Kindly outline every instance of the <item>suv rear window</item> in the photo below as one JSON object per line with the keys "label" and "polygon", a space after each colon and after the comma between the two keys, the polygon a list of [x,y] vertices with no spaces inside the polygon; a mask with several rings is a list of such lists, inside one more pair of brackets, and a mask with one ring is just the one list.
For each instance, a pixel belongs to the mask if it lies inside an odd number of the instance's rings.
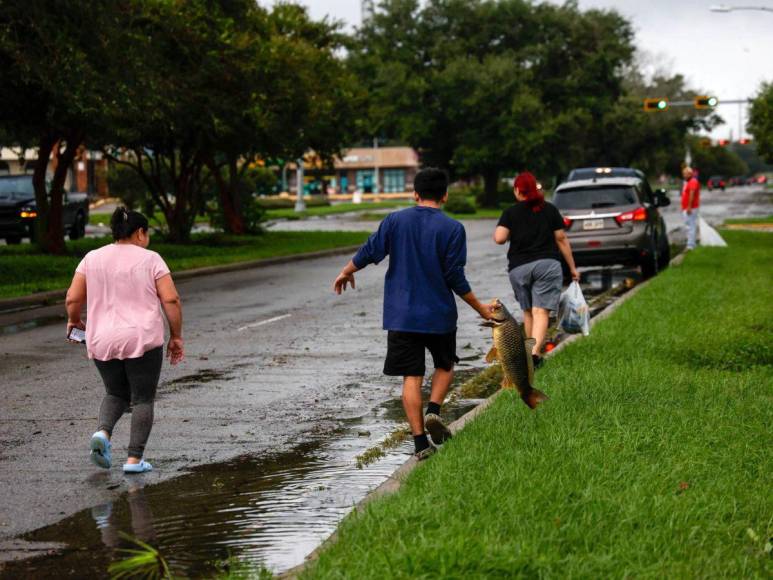
{"label": "suv rear window", "polygon": [[610,187],[566,189],[556,192],[552,203],[559,209],[594,209],[618,206],[624,206],[638,204],[636,193],[633,187],[614,186]]}

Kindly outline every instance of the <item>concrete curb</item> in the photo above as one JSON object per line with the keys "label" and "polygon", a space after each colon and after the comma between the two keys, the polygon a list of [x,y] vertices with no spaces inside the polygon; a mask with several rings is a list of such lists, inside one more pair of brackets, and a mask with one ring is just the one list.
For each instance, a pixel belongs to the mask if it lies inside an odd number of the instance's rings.
{"label": "concrete curb", "polygon": [[[299,254],[241,262],[184,270],[172,273],[175,282],[197,277],[257,268],[261,268],[281,264],[285,264],[343,254],[353,253],[361,246],[355,245]],[[22,297],[0,300],[0,312],[18,309],[49,305],[64,301],[66,293],[66,289],[55,290],[37,293]]]}
{"label": "concrete curb", "polygon": [[[354,514],[363,511],[368,504],[375,500],[398,491],[409,474],[420,464],[414,457],[410,458],[394,472],[381,484],[354,506]],[[297,578],[309,565],[319,558],[320,554],[338,540],[338,531],[336,530],[319,546],[309,554],[302,563],[277,576],[283,580]],[[485,411],[504,392],[500,389],[480,404],[448,426],[454,435]],[[606,307],[589,321],[592,328],[598,322],[608,317],[622,304],[630,299],[655,278],[651,278],[631,289],[614,302]],[[551,357],[575,341],[583,338],[583,334],[574,334],[563,340],[551,352],[544,354],[545,358]],[[681,264],[687,252],[683,251],[669,262],[670,267]]]}

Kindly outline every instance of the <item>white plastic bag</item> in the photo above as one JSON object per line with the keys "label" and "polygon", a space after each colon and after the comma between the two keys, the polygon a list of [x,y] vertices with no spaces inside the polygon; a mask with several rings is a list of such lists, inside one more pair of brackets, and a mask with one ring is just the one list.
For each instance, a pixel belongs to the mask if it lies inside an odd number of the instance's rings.
{"label": "white plastic bag", "polygon": [[727,247],[726,243],[719,233],[701,217],[699,220],[700,244],[702,246],[710,246]]}
{"label": "white plastic bag", "polygon": [[581,333],[586,337],[589,333],[589,307],[582,293],[579,283],[574,280],[569,286],[566,291],[562,293],[559,304],[559,316],[558,323],[559,329],[571,334]]}

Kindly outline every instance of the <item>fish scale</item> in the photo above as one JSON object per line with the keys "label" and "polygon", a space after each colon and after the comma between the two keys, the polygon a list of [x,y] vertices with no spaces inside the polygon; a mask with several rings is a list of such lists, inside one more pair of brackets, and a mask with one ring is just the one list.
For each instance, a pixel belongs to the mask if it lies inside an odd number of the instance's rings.
{"label": "fish scale", "polygon": [[506,375],[521,393],[532,388],[529,378],[528,363],[526,356],[526,350],[522,328],[512,316],[507,322],[493,329],[494,343],[500,356],[500,362]]}
{"label": "fish scale", "polygon": [[523,327],[514,319],[507,309],[500,301],[495,299],[491,305],[493,319],[483,324],[493,328],[494,348],[487,358],[488,363],[494,358],[498,358],[502,367],[504,376],[503,387],[512,386],[516,388],[525,404],[533,409],[540,403],[548,399],[546,395],[533,387],[533,365],[531,355],[534,339],[527,339],[524,335]]}

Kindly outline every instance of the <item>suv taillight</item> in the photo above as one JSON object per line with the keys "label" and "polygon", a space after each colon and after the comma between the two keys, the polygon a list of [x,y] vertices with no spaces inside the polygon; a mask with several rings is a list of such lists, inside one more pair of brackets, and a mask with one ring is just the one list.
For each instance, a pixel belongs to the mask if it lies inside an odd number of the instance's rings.
{"label": "suv taillight", "polygon": [[624,222],[631,221],[646,221],[647,217],[647,212],[644,207],[640,207],[635,210],[628,212],[623,213],[615,217],[615,219],[620,225]]}

